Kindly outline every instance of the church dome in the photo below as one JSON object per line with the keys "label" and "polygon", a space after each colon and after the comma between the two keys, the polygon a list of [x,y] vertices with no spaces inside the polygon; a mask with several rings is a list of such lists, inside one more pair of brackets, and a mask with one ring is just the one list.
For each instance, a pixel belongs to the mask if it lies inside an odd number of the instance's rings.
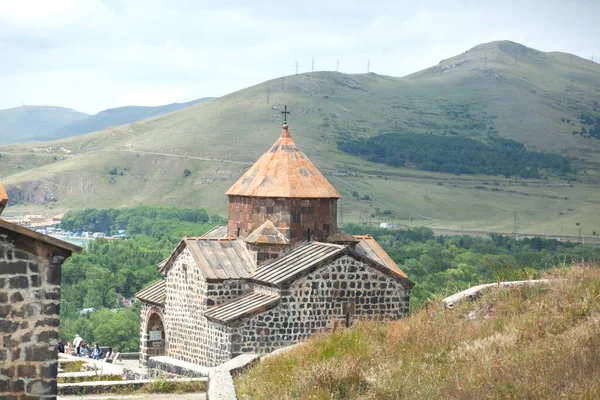
{"label": "church dome", "polygon": [[339,194],[289,136],[288,124],[284,124],[281,136],[268,151],[259,158],[251,168],[225,193],[229,196],[240,196],[278,198],[340,198]]}

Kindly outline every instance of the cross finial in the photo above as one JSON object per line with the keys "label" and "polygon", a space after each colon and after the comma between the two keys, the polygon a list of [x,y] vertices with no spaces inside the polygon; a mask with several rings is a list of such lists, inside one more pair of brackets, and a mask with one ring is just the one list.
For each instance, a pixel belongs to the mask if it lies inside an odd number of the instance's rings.
{"label": "cross finial", "polygon": [[291,114],[289,113],[291,112],[287,111],[287,105],[284,106],[284,111],[280,112],[283,114],[284,114],[284,124],[287,124],[287,114]]}

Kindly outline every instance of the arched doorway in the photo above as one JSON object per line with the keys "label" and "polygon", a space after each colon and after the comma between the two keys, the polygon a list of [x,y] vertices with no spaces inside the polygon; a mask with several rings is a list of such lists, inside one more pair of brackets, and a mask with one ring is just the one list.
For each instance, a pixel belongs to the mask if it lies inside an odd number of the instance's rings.
{"label": "arched doorway", "polygon": [[161,356],[165,356],[165,338],[166,340],[164,322],[161,314],[157,312],[150,312],[146,325],[146,332],[148,336],[147,349],[147,357]]}

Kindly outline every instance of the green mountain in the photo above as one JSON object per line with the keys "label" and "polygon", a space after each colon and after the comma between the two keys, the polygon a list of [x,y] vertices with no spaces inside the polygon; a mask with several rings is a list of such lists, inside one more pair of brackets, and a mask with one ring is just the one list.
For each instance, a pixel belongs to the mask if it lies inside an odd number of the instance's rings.
{"label": "green mountain", "polygon": [[206,97],[183,103],[174,103],[158,106],[127,106],[104,110],[94,115],[90,115],[66,108],[46,106],[27,106],[4,110],[0,110],[0,145],[13,143],[33,141],[49,141],[83,134],[104,129],[108,127],[121,125],[157,116],[175,111],[214,99],[211,97]]}
{"label": "green mountain", "polygon": [[85,119],[89,115],[84,113],[64,107],[42,106],[22,106],[22,107],[0,110],[0,145],[28,140],[35,140],[38,135],[42,135],[60,127]]}
{"label": "green mountain", "polygon": [[54,130],[45,135],[41,135],[40,140],[51,140],[83,134],[107,128],[107,127],[121,125],[157,116],[175,111],[214,99],[211,97],[206,97],[183,103],[174,103],[158,106],[130,106],[108,109]]}
{"label": "green mountain", "polygon": [[[279,136],[283,104],[293,111],[288,118],[292,137],[343,196],[344,222],[359,221],[423,224],[441,228],[513,231],[516,217],[519,231],[562,233],[576,235],[583,225],[583,233],[600,230],[600,217],[596,212],[600,198],[600,140],[580,134],[582,112],[599,117],[595,102],[600,92],[600,66],[572,55],[556,52],[544,53],[509,41],[485,43],[435,66],[403,78],[369,74],[350,75],[334,72],[313,72],[271,80],[202,104],[150,119],[44,144],[6,148],[0,161],[0,173],[13,204],[50,206],[61,209],[92,207],[118,207],[142,203],[206,208],[211,212],[226,213],[225,191]],[[485,142],[489,137],[509,138],[525,145],[526,149],[568,156],[578,174],[569,181],[551,176],[542,180],[497,176],[447,174],[379,164],[339,151],[339,142],[371,138],[392,132],[465,137]]]}

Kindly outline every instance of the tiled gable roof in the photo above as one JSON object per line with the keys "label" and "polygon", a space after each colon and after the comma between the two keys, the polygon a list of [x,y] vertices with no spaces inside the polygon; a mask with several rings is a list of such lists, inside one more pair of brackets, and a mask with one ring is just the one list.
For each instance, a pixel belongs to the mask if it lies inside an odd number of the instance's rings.
{"label": "tiled gable roof", "polygon": [[261,293],[257,292],[253,292],[228,302],[212,307],[206,311],[205,316],[209,319],[219,322],[231,322],[243,318],[261,313],[278,304],[280,297],[279,295]]}
{"label": "tiled gable roof", "polygon": [[165,280],[163,279],[152,284],[142,290],[134,295],[137,298],[142,301],[143,301],[159,305],[164,305],[166,292],[166,287]]}
{"label": "tiled gable roof", "polygon": [[[402,283],[403,287],[410,288],[414,285],[389,257],[381,247],[380,249],[389,259],[380,254],[373,258],[364,250],[360,249],[355,250],[349,246],[317,242],[307,242],[274,260],[258,266],[252,277],[253,280],[270,285],[278,286],[294,280],[303,275],[336,258],[345,254],[368,264],[388,276]],[[372,247],[380,246],[371,238],[375,244],[369,243]]]}
{"label": "tiled gable roof", "polygon": [[283,283],[292,279],[297,275],[309,269],[316,264],[324,261],[344,251],[346,246],[317,242],[308,242],[283,255],[271,262],[265,264],[258,267],[252,278],[255,280],[276,285]]}
{"label": "tiled gable roof", "polygon": [[187,247],[194,260],[200,269],[204,277],[209,281],[232,279],[246,279],[250,277],[255,268],[252,258],[244,242],[233,238],[217,239],[211,239],[200,237],[184,237],[176,249],[171,255],[166,263],[162,264],[161,273],[166,274],[179,254]]}
{"label": "tiled gable roof", "polygon": [[244,239],[247,243],[258,244],[266,244],[285,245],[289,245],[290,243],[289,239],[284,236],[274,225],[270,220],[266,220],[265,222]]}
{"label": "tiled gable roof", "polygon": [[394,261],[372,236],[368,235],[355,235],[354,237],[358,242],[356,247],[356,251],[383,265],[394,271],[407,279],[407,276],[397,265]]}

